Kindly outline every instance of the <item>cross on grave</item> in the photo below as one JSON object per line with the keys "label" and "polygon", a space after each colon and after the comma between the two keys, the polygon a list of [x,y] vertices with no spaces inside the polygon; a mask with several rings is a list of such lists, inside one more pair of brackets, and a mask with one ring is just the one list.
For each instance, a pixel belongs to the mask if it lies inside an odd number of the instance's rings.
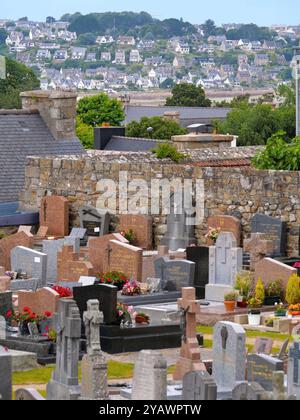
{"label": "cross on grave", "polygon": [[107,247],[105,250],[106,257],[107,261],[107,265],[109,268],[110,264],[110,258],[112,251],[112,249],[109,243]]}
{"label": "cross on grave", "polygon": [[223,243],[217,243],[217,247],[219,251],[219,255],[220,257],[221,263],[226,263],[229,253],[229,252],[231,248],[231,244],[228,237],[226,235]]}
{"label": "cross on grave", "polygon": [[100,327],[101,321],[103,317],[99,309],[99,300],[89,300],[87,303],[87,311],[83,315],[83,319],[85,327],[85,333],[87,340],[87,350],[89,355],[92,355],[101,351],[100,338]]}
{"label": "cross on grave", "polygon": [[244,241],[244,250],[250,253],[250,266],[251,270],[254,270],[257,263],[266,257],[266,256],[274,251],[274,246],[272,241],[266,239],[266,235],[263,233],[255,233],[251,235],[250,239]]}
{"label": "cross on grave", "polygon": [[178,300],[178,305],[179,309],[183,315],[184,322],[182,322],[183,330],[182,343],[179,360],[177,362],[173,376],[174,380],[182,380],[185,374],[192,371],[197,371],[206,370],[205,366],[201,361],[201,355],[196,333],[196,327],[197,325],[196,318],[200,311],[200,306],[196,299],[196,295],[195,288],[182,288],[182,298]]}
{"label": "cross on grave", "polygon": [[223,350],[226,350],[227,343],[228,337],[228,331],[226,327],[224,327],[226,326],[222,327],[221,333],[222,341],[222,346]]}
{"label": "cross on grave", "polygon": [[300,352],[300,342],[295,342],[294,345],[294,347],[290,349],[290,353],[289,354],[290,358],[293,358],[294,367],[293,369],[294,373],[293,376],[293,380],[294,384],[298,384],[299,382],[299,370]]}
{"label": "cross on grave", "polygon": [[45,200],[43,205],[44,211],[44,222],[46,222],[47,218],[47,201]]}

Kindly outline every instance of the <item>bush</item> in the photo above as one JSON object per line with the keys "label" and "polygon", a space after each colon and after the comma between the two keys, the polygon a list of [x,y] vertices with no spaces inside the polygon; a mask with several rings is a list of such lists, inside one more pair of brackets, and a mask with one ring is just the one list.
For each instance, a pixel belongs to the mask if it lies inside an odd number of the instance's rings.
{"label": "bush", "polygon": [[76,134],[77,136],[80,140],[85,149],[93,149],[94,141],[94,131],[93,127],[83,123],[80,117],[77,117],[76,122]]}
{"label": "bush", "polygon": [[236,275],[235,289],[239,292],[241,296],[247,300],[252,287],[252,283],[251,272],[249,271],[242,271]]}
{"label": "bush", "polygon": [[105,123],[108,123],[113,126],[119,126],[125,120],[125,115],[122,104],[119,100],[115,99],[110,99],[109,96],[103,93],[90,97],[83,98],[78,102],[77,113],[78,116],[83,123],[89,126],[95,127],[96,126],[100,126]]}
{"label": "bush", "polygon": [[156,154],[157,159],[166,159],[168,158],[177,163],[186,158],[187,158],[187,155],[179,152],[178,151],[175,146],[173,146],[167,143],[161,143],[156,148],[152,150],[152,153]]}
{"label": "bush", "polygon": [[279,132],[268,140],[266,148],[261,152],[256,155],[252,160],[253,165],[258,169],[269,170],[283,170],[296,171],[300,170],[300,137],[297,137],[290,142],[285,141],[285,132]]}
{"label": "bush", "polygon": [[196,107],[211,107],[211,101],[206,97],[204,89],[202,87],[198,87],[192,84],[186,83],[181,83],[177,85],[172,89],[172,97],[166,99],[166,106],[175,106]]}
{"label": "bush", "polygon": [[261,278],[259,278],[256,285],[255,290],[255,298],[260,301],[263,302],[264,302],[265,298],[265,287],[263,282]]}
{"label": "bush", "polygon": [[[176,121],[169,120],[165,118],[161,117],[151,117],[153,118],[144,117],[139,122],[133,121],[127,125],[126,130],[126,135],[130,137],[145,138],[163,140],[170,140],[172,136],[179,135],[183,135],[188,133],[188,131],[180,126]],[[151,126],[152,131],[148,131]]]}
{"label": "bush", "polygon": [[237,294],[234,292],[233,292],[226,294],[224,297],[224,301],[227,302],[233,302],[234,300],[234,303],[237,299]]}
{"label": "bush", "polygon": [[300,278],[297,274],[293,274],[289,279],[286,290],[286,300],[289,305],[295,305],[299,303],[300,303]]}

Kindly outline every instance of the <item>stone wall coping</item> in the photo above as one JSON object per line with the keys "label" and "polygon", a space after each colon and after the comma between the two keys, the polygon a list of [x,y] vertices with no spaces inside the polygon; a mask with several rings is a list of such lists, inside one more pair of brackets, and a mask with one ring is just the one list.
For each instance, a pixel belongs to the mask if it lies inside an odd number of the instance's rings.
{"label": "stone wall coping", "polygon": [[33,91],[29,91],[21,92],[20,95],[23,98],[37,98],[44,99],[42,98],[57,99],[64,99],[77,98],[78,94],[74,92],[58,91],[51,91],[35,90]]}

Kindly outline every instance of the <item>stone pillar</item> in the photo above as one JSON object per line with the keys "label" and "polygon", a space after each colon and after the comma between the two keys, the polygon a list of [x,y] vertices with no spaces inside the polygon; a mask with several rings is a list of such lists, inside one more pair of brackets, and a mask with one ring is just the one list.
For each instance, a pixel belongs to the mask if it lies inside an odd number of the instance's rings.
{"label": "stone pillar", "polygon": [[51,132],[55,140],[71,140],[76,138],[76,118],[77,94],[72,92],[48,91],[30,91],[21,93],[22,107],[23,109],[32,111],[37,110]]}

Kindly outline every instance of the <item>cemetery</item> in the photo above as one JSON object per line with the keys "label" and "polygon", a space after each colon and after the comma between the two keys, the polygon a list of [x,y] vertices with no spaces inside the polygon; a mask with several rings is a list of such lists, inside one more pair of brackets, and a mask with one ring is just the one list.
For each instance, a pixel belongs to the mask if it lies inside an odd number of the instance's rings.
{"label": "cemetery", "polygon": [[[156,247],[154,223],[151,217],[140,215],[121,215],[117,224],[108,212],[89,205],[79,209],[79,227],[70,224],[71,206],[64,196],[48,195],[41,200],[40,226],[22,226],[17,233],[0,240],[0,330],[1,398],[23,400],[106,400],[113,399],[132,400],[247,400],[300,399],[299,339],[300,335],[300,257],[288,253],[288,227],[280,219],[258,213],[253,216],[248,237],[243,239],[241,223],[234,215],[210,216],[204,242],[198,247],[194,231],[184,229],[184,217],[177,218],[172,212],[168,219],[164,239]],[[31,388],[13,386],[13,375],[50,368],[52,373],[44,389],[39,392]],[[131,361],[127,386],[116,391],[110,383],[111,360],[119,360],[121,355]],[[122,378],[122,362],[118,364]]]}

